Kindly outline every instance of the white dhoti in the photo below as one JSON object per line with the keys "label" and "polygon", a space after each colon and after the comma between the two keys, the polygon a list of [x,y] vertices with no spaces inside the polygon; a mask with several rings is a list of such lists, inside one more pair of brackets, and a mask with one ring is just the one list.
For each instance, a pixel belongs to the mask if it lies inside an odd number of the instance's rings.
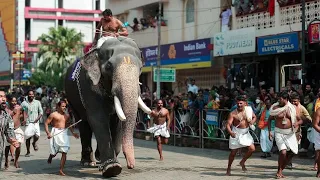
{"label": "white dhoti", "polygon": [[170,134],[166,126],[166,121],[164,124],[160,125],[158,125],[154,124],[154,126],[146,130],[149,132],[154,134],[154,137],[159,136],[167,138],[171,137],[170,136]]}
{"label": "white dhoti", "polygon": [[311,128],[308,128],[307,133],[307,139],[308,139],[310,143],[315,143],[315,136],[316,136],[318,132],[313,128],[309,127]]}
{"label": "white dhoti", "polygon": [[290,151],[290,150],[295,154],[299,153],[298,152],[298,142],[295,134],[290,127],[290,129],[282,129],[275,127],[275,140],[279,151],[284,150]]}
{"label": "white dhoti", "polygon": [[[261,129],[260,138],[260,144],[262,152],[268,153],[272,151],[271,150],[273,146],[273,141],[270,141],[269,138],[269,133],[268,128],[264,128],[266,129]],[[272,132],[271,130],[272,134],[274,134],[273,130]]]}
{"label": "white dhoti", "polygon": [[254,141],[249,131],[249,128],[242,129],[234,127],[233,126],[232,130],[235,134],[235,138],[234,138],[231,136],[230,135],[229,142],[229,148],[232,149],[238,149],[243,147],[247,147],[253,144],[254,142]]}
{"label": "white dhoti", "polygon": [[313,130],[313,134],[314,146],[316,151],[320,150],[320,133],[314,129]]}
{"label": "white dhoti", "polygon": [[67,130],[63,128],[55,128],[53,127],[51,131],[51,135],[53,136],[50,140],[50,154],[55,155],[60,152],[61,153],[68,153],[68,152],[70,148],[70,143],[68,134],[68,130]]}
{"label": "white dhoti", "polygon": [[20,127],[14,130],[14,131],[16,139],[19,143],[23,143],[24,141],[24,132],[23,131]]}
{"label": "white dhoti", "polygon": [[34,135],[38,135],[36,136],[40,137],[40,129],[39,122],[35,123],[30,123],[26,126],[24,134],[25,135],[25,139],[28,139],[34,136]]}
{"label": "white dhoti", "polygon": [[104,42],[110,39],[116,38],[117,37],[108,36],[104,36],[100,38],[97,42],[97,46],[95,47],[100,48],[103,44]]}

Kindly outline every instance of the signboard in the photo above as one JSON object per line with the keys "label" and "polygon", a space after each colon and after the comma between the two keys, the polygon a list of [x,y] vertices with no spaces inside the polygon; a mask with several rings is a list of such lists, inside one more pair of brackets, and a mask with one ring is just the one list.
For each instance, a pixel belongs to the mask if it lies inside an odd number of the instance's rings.
{"label": "signboard", "polygon": [[206,122],[208,125],[212,125],[217,126],[219,125],[218,119],[219,115],[219,112],[216,110],[207,110],[206,118]]}
{"label": "signboard", "polygon": [[17,60],[24,59],[25,58],[25,54],[24,53],[20,51],[17,51],[13,53],[12,56],[13,60]]}
{"label": "signboard", "polygon": [[246,28],[235,30],[228,31],[219,33],[214,36],[214,57],[223,56],[238,54],[250,53],[255,52],[256,48],[256,44],[255,39],[256,38],[255,33],[256,30],[255,27],[249,27],[251,28]]}
{"label": "signboard", "polygon": [[31,76],[31,71],[29,70],[23,70],[21,74],[22,78],[22,80],[28,80]]}
{"label": "signboard", "polygon": [[[183,66],[184,64],[209,62],[209,68],[211,65],[211,48],[210,44],[212,39],[208,38],[207,39],[203,39],[176,43],[163,45],[161,47],[161,66],[166,65],[179,65]],[[157,65],[157,61],[158,51],[157,46],[151,46],[153,47],[141,48],[145,61],[145,66],[148,67]]]}
{"label": "signboard", "polygon": [[298,33],[296,32],[293,33],[281,34],[273,36],[263,37],[259,37],[258,40],[258,54],[261,55],[275,54],[279,53],[283,53],[299,51],[299,42]]}
{"label": "signboard", "polygon": [[[160,68],[160,82],[175,82],[176,80],[176,70],[171,68]],[[153,75],[153,81],[156,82],[157,82],[157,72],[158,68],[154,68]]]}
{"label": "signboard", "polygon": [[311,44],[316,43],[320,43],[320,30],[319,32],[320,27],[320,23],[313,23],[315,24],[311,24],[309,28],[309,43]]}

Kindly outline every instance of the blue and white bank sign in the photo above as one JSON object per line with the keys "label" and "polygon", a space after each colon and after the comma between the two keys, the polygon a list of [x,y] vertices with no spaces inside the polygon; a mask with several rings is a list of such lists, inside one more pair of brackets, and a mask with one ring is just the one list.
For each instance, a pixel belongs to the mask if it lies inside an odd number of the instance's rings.
{"label": "blue and white bank sign", "polygon": [[275,54],[282,53],[292,52],[299,51],[299,42],[298,33],[296,32],[292,32],[294,33],[281,34],[273,36],[263,37],[259,37],[258,40],[258,54],[261,55]]}

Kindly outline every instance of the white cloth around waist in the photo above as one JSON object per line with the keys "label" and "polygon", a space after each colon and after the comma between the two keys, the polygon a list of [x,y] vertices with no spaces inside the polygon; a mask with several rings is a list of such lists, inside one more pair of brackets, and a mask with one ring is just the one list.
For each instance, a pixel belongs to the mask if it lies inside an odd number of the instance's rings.
{"label": "white cloth around waist", "polygon": [[30,123],[26,126],[24,134],[25,135],[25,139],[27,139],[34,136],[34,135],[38,135],[36,136],[40,137],[40,129],[39,122],[35,123]]}
{"label": "white cloth around waist", "polygon": [[70,147],[70,142],[68,134],[68,130],[67,130],[63,128],[55,128],[53,127],[51,131],[52,138],[50,140],[50,154],[55,155],[60,152],[61,153],[66,153],[69,151]]}
{"label": "white cloth around waist", "polygon": [[292,130],[292,128],[286,129],[282,129],[275,127],[275,140],[279,151],[284,150],[290,151],[290,150],[295,154],[299,153],[298,152],[298,142],[295,134]]}
{"label": "white cloth around waist", "polygon": [[229,142],[229,148],[232,149],[239,149],[239,148],[251,146],[254,142],[254,141],[249,131],[249,128],[243,128],[245,129],[239,128],[237,128],[233,126],[232,130],[235,134],[235,138],[234,138],[231,136],[230,135]]}
{"label": "white cloth around waist", "polygon": [[166,121],[164,124],[160,125],[154,124],[154,126],[146,130],[149,132],[154,134],[154,137],[159,136],[166,137],[164,138],[169,138],[170,136],[169,130],[167,128]]}

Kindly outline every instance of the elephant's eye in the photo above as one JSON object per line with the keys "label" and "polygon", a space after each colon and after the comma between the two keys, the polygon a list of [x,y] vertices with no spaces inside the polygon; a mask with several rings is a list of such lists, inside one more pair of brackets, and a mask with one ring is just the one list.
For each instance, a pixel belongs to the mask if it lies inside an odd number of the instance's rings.
{"label": "elephant's eye", "polygon": [[112,63],[111,62],[107,62],[107,63],[105,67],[106,70],[112,70]]}

